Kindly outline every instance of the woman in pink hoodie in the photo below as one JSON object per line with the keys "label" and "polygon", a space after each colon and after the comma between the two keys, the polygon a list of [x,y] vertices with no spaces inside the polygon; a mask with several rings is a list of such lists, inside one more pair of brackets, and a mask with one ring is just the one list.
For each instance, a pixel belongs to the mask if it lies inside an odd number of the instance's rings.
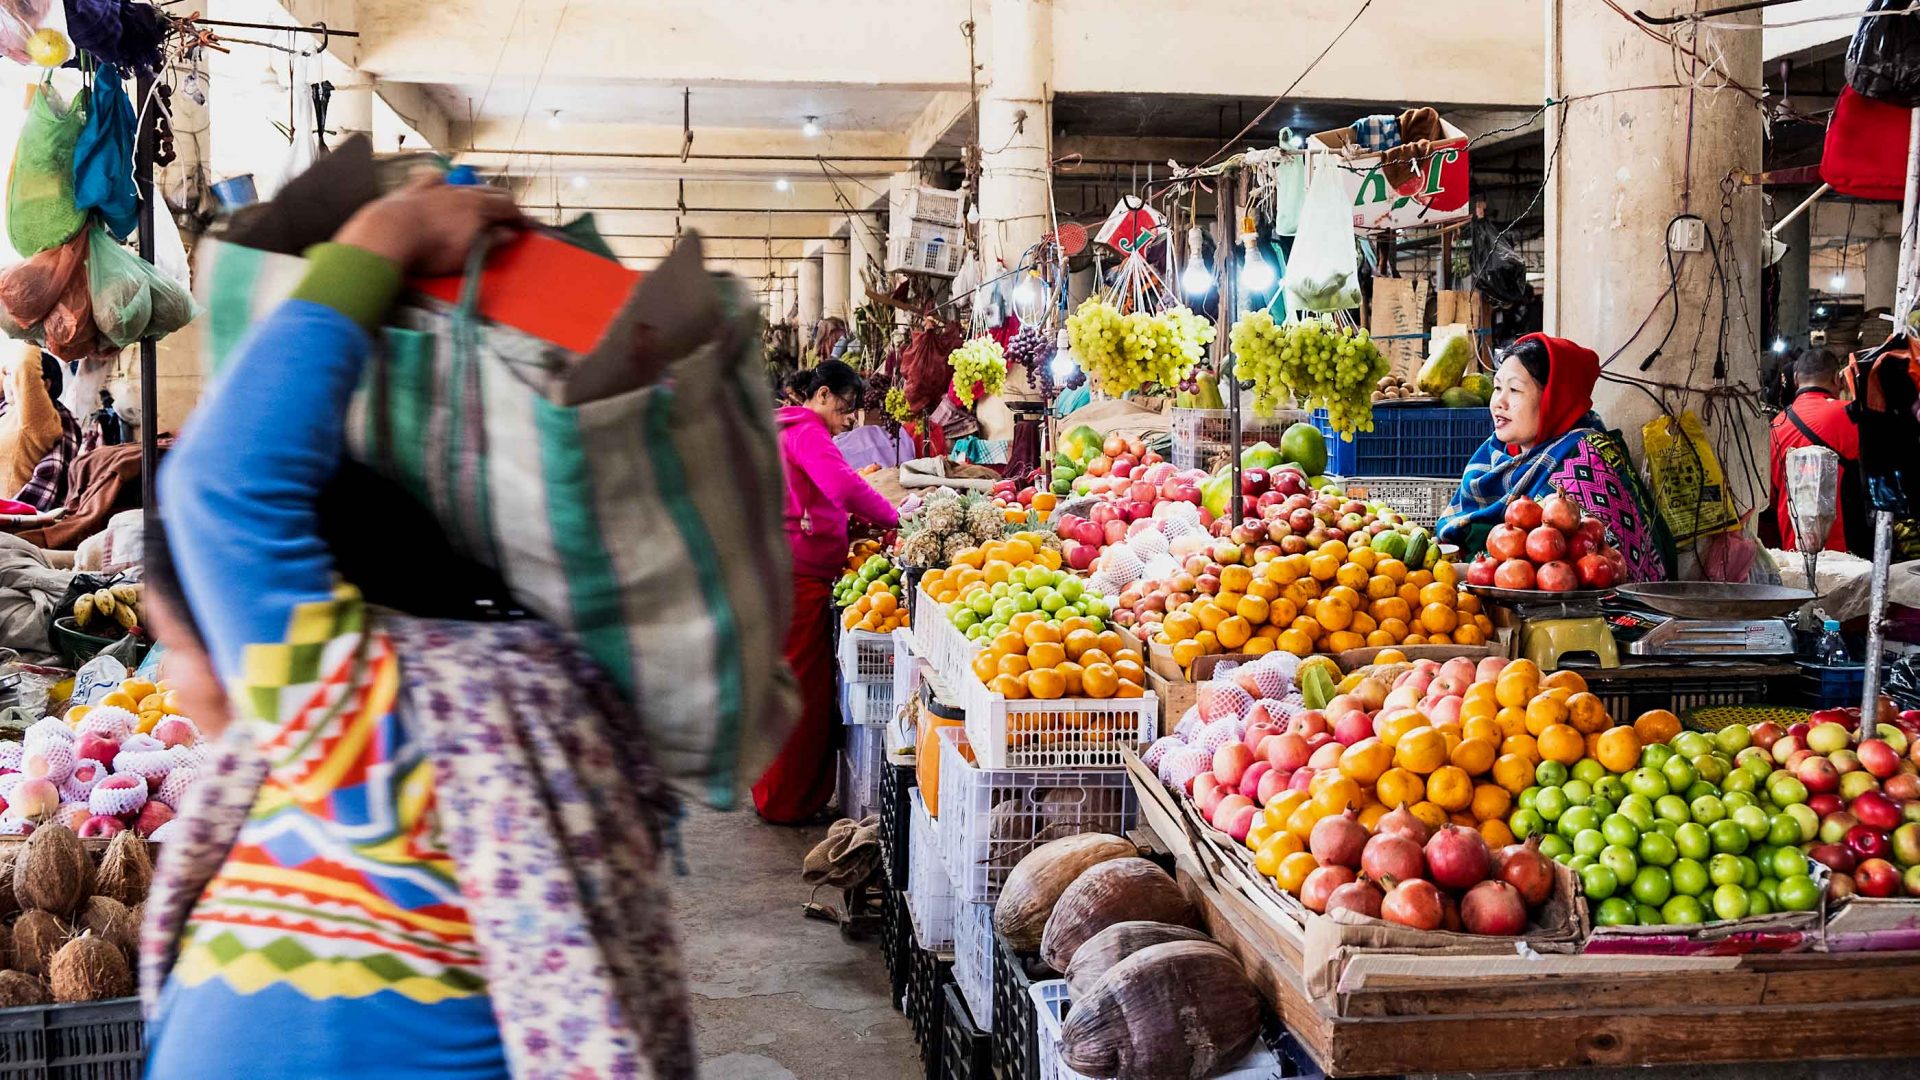
{"label": "woman in pink hoodie", "polygon": [[853,427],[864,395],[864,382],[848,364],[830,360],[801,373],[793,388],[805,403],[777,409],[787,481],[785,525],[794,567],[794,607],[784,653],[801,687],[803,710],[779,755],[753,787],[756,810],[768,821],[783,824],[804,822],[825,808],[835,788],[834,750],[837,727],[834,654],[831,647],[832,587],[843,571],[848,548],[850,517],[888,528],[898,525],[898,511],[849,466],[832,439]]}

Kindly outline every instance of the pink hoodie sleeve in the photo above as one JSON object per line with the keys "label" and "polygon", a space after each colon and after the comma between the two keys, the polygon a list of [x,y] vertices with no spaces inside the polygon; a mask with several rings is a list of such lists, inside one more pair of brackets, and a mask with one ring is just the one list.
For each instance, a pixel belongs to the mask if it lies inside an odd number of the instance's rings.
{"label": "pink hoodie sleeve", "polygon": [[897,509],[848,465],[843,454],[821,424],[805,424],[792,431],[791,447],[794,463],[804,472],[820,492],[838,508],[862,520],[888,527],[896,526],[899,521]]}

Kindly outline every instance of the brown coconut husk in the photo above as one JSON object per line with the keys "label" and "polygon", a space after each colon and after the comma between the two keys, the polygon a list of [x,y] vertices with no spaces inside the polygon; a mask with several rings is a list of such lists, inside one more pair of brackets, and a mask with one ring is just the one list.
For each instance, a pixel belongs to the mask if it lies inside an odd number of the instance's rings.
{"label": "brown coconut husk", "polygon": [[55,1001],[62,1003],[96,1001],[129,996],[133,993],[135,984],[131,968],[121,948],[99,937],[87,933],[68,942],[52,957],[50,981]]}
{"label": "brown coconut husk", "polygon": [[49,973],[53,956],[72,936],[71,928],[55,915],[37,909],[23,912],[15,922],[12,929],[13,968],[27,974],[44,977]]}
{"label": "brown coconut husk", "polygon": [[124,830],[113,838],[102,858],[94,882],[93,891],[110,897],[129,907],[143,903],[147,896],[153,872],[153,863],[147,841],[130,830]]}
{"label": "brown coconut husk", "polygon": [[131,909],[111,897],[95,894],[83,905],[77,919],[79,928],[118,947],[131,964],[136,962],[139,926]]}
{"label": "brown coconut husk", "polygon": [[91,893],[94,876],[93,862],[81,840],[70,829],[60,825],[47,825],[36,829],[22,846],[14,867],[13,890],[22,907],[44,911],[61,916],[70,916]]}
{"label": "brown coconut husk", "polygon": [[14,893],[13,880],[20,845],[10,844],[0,848],[0,919],[9,916],[22,909]]}
{"label": "brown coconut husk", "polygon": [[14,970],[0,971],[0,1008],[8,1008],[50,1004],[53,1000],[50,987],[43,979]]}

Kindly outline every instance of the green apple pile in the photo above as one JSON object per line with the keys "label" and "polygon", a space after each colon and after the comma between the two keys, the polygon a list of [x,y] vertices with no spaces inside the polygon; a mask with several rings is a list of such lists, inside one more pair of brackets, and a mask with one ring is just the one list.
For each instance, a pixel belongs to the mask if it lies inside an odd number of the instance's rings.
{"label": "green apple pile", "polygon": [[904,601],[900,570],[884,555],[875,554],[867,557],[857,570],[849,570],[836,583],[833,590],[833,598],[836,608],[847,608],[868,593],[873,582],[883,580],[897,601]]}
{"label": "green apple pile", "polygon": [[1536,767],[1535,784],[1520,792],[1508,825],[1517,837],[1538,836],[1540,850],[1578,873],[1596,925],[1687,926],[1777,912],[1814,910],[1822,896],[1809,859],[1799,846],[1816,838],[1820,824],[1804,785],[1762,753],[1748,753],[1749,729],[1736,723],[1713,736],[1689,730],[1643,748],[1637,769],[1615,774],[1590,757],[1570,766],[1547,760]]}
{"label": "green apple pile", "polygon": [[1035,565],[1014,568],[1006,579],[950,603],[945,611],[951,623],[973,642],[989,641],[1008,629],[1012,618],[1019,613],[1038,611],[1046,616],[1044,621],[1056,624],[1081,616],[1092,621],[1095,631],[1103,629],[1113,610],[1108,600],[1069,572]]}

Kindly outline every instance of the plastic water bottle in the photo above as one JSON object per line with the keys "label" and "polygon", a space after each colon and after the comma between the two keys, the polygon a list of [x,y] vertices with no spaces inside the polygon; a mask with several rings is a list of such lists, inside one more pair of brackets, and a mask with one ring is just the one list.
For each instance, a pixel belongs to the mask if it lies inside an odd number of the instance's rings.
{"label": "plastic water bottle", "polygon": [[1850,657],[1844,640],[1841,634],[1839,621],[1828,619],[1823,622],[1823,632],[1819,642],[1816,655],[1822,664],[1828,666],[1845,665],[1850,663]]}

